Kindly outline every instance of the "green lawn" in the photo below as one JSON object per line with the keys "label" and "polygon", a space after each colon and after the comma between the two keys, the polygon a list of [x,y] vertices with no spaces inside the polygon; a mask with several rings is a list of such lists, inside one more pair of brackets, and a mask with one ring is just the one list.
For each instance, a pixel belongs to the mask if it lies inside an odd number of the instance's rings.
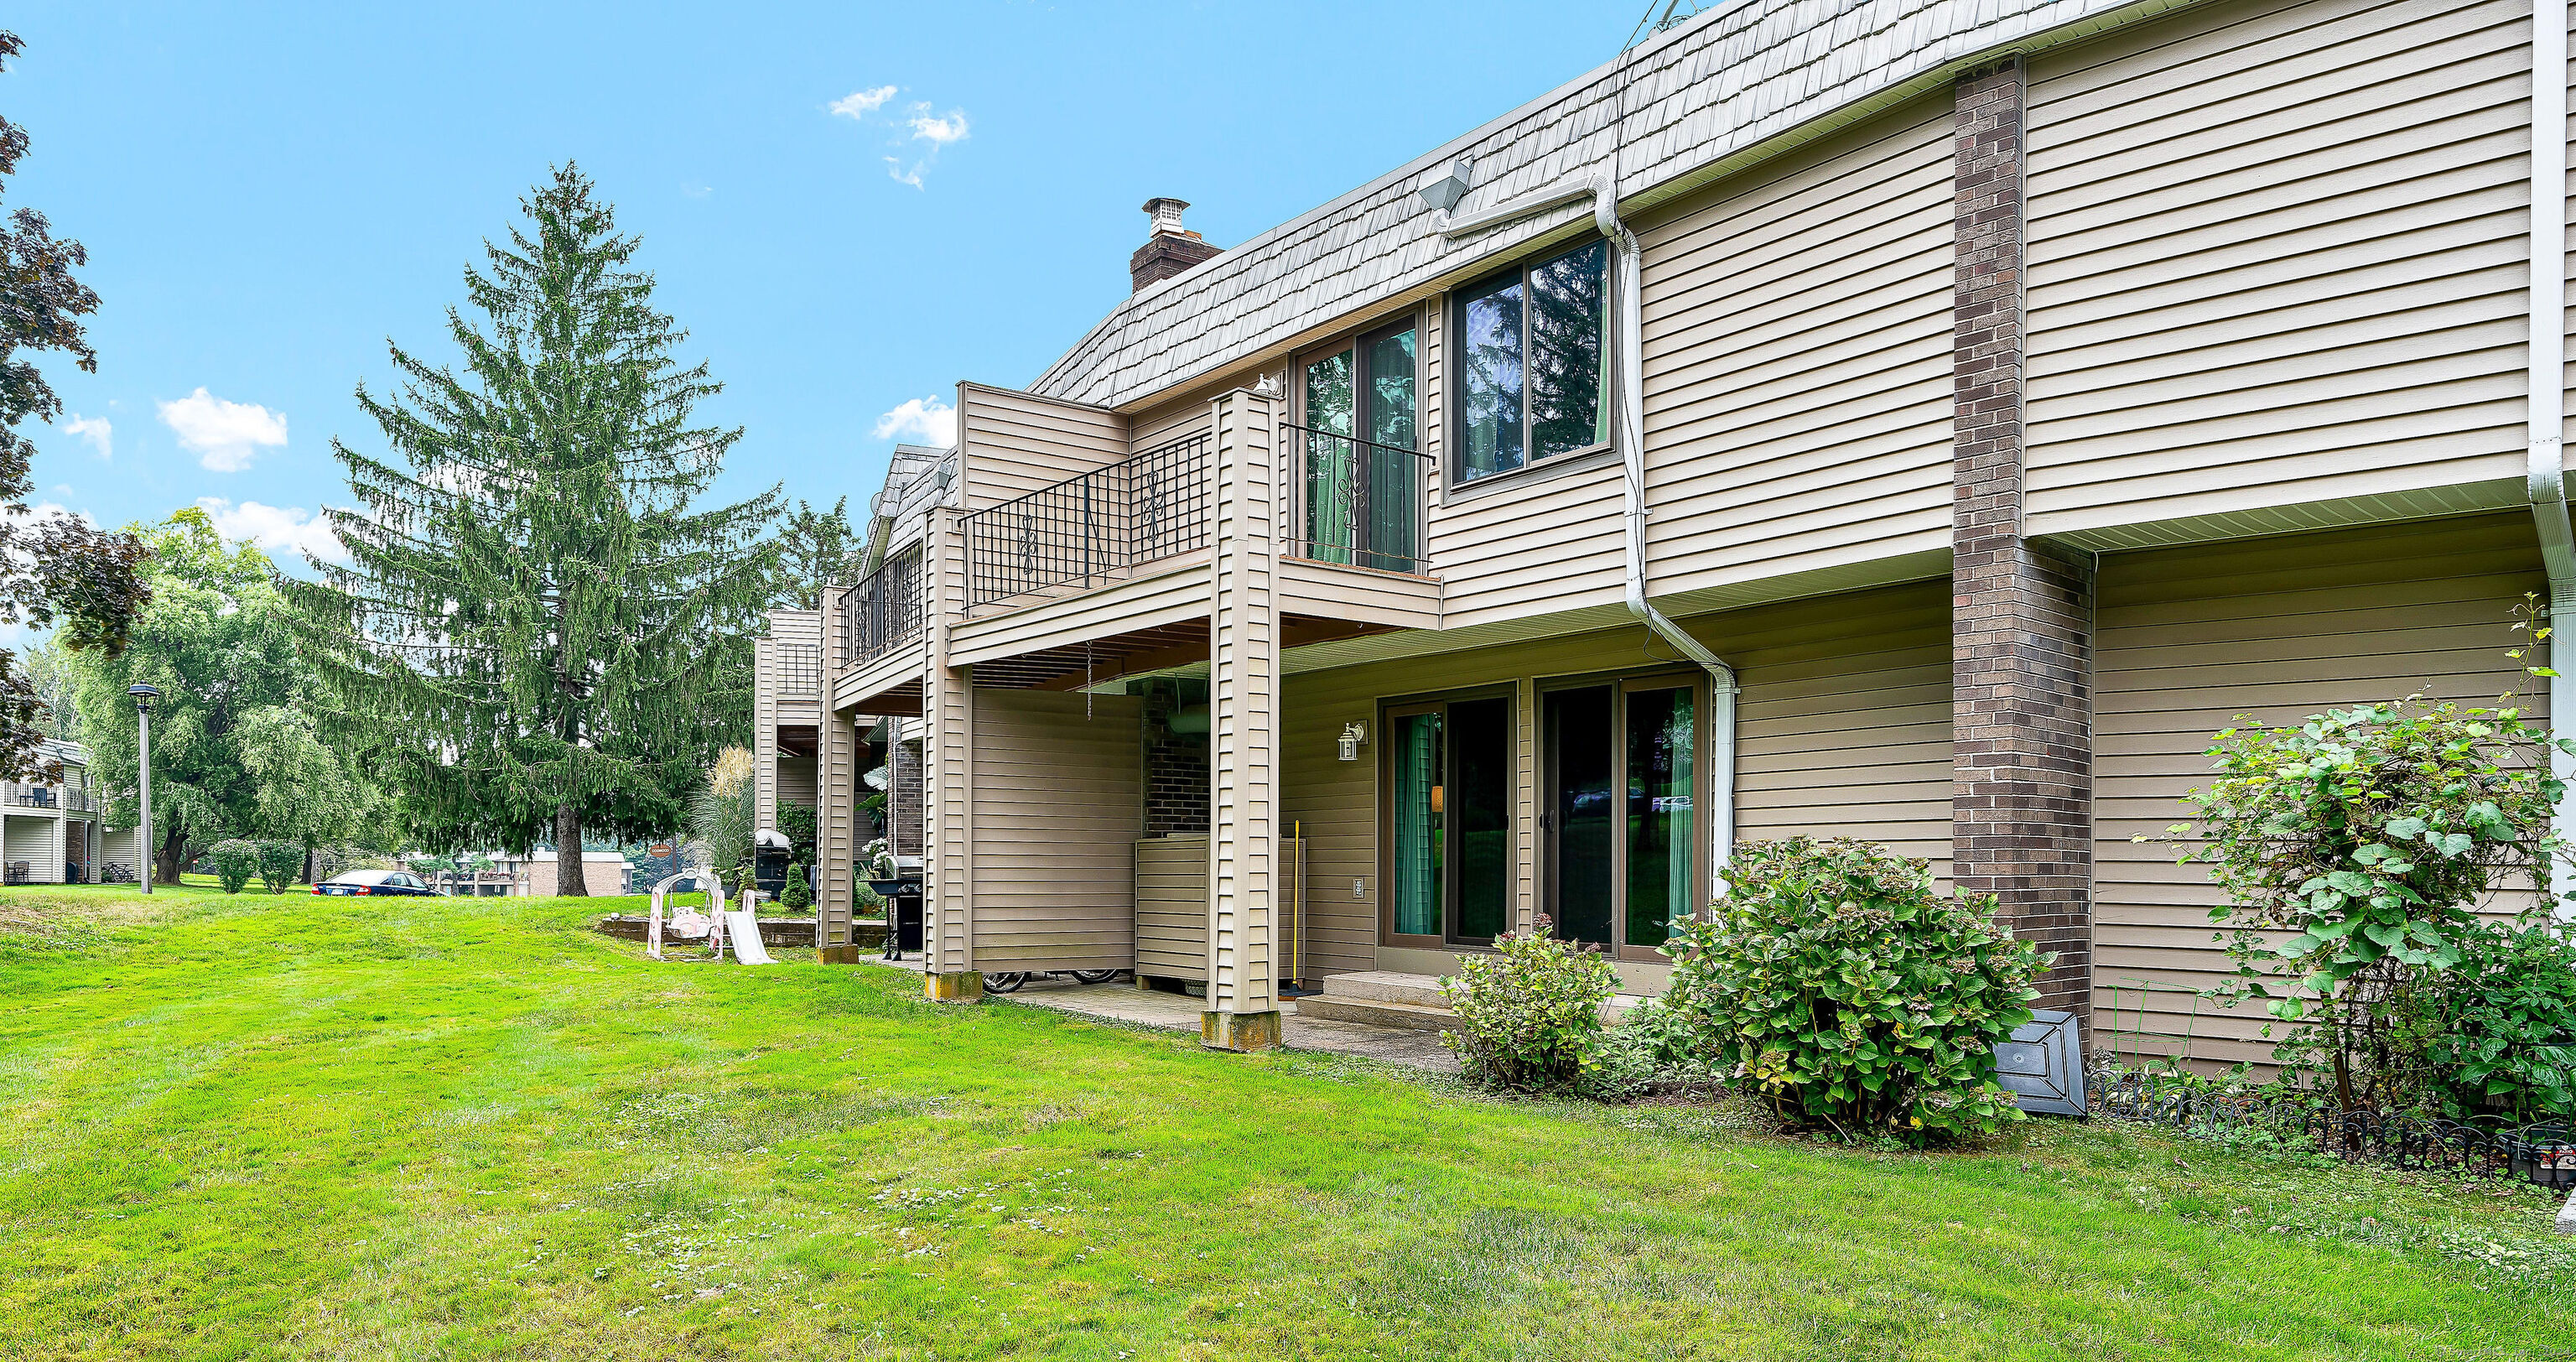
{"label": "green lawn", "polygon": [[31,888],[0,898],[0,1358],[1765,1358],[2576,1358],[2576,1251],[2549,1233],[2547,1200],[2237,1157],[2132,1131],[2036,1121],[1995,1149],[1933,1156],[1847,1151],[1752,1135],[1710,1111],[1503,1103],[1367,1063],[1299,1053],[1245,1058],[1021,1006],[932,1007],[911,977],[864,967],[657,964],[579,927],[616,900],[365,900]]}

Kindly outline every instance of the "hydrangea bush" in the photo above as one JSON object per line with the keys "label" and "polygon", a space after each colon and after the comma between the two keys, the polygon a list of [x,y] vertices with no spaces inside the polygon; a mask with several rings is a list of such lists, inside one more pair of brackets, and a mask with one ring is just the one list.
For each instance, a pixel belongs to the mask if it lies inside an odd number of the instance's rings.
{"label": "hydrangea bush", "polygon": [[2045,959],[1997,925],[1993,899],[1936,894],[1928,865],[1858,840],[1797,838],[1739,845],[1711,915],[1677,923],[1664,950],[1675,961],[1672,981],[1653,1021],[1669,1065],[1720,1065],[1768,1099],[1784,1121],[1856,1138],[1890,1137],[1916,1144],[1977,1136],[2021,1116],[2012,1095],[1995,1081],[1993,1048],[2028,1020]]}
{"label": "hydrangea bush", "polygon": [[1494,954],[1463,956],[1458,975],[1442,980],[1442,991],[1459,1024],[1440,1033],[1441,1041],[1459,1058],[1465,1078],[1480,1085],[1520,1092],[1568,1091],[1583,1088],[1586,1069],[1600,1066],[1603,1031],[1601,1007],[1617,990],[1616,970],[1604,956],[1548,935],[1543,917],[1538,930],[1506,934],[1496,939]]}

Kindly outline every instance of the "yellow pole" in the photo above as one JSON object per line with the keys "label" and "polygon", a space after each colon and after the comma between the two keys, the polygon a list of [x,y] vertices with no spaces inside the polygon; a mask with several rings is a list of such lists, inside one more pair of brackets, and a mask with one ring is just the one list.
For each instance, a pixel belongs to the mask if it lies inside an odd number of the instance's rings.
{"label": "yellow pole", "polygon": [[1292,822],[1292,842],[1296,855],[1292,894],[1293,929],[1292,934],[1292,985],[1302,988],[1302,896],[1304,864],[1302,838],[1302,819]]}

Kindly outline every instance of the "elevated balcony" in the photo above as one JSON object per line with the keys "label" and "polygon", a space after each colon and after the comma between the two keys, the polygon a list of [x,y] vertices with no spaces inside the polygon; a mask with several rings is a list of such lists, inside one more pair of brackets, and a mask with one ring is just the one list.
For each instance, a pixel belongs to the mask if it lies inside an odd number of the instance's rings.
{"label": "elevated balcony", "polygon": [[842,597],[839,608],[841,639],[839,676],[834,688],[834,708],[861,707],[866,713],[910,714],[919,712],[921,675],[925,659],[923,554],[917,545],[892,556]]}
{"label": "elevated balcony", "polygon": [[[950,646],[953,661],[977,667],[978,685],[1059,686],[1206,656],[1211,558],[1216,524],[1211,435],[1201,431],[963,516],[966,584]],[[1420,548],[1426,455],[1329,431],[1284,424],[1276,430],[1278,597],[1284,638],[1294,643],[1389,629],[1437,627],[1441,588]]]}
{"label": "elevated balcony", "polygon": [[95,791],[86,789],[13,782],[0,783],[0,806],[28,809],[52,813],[94,814],[100,805]]}

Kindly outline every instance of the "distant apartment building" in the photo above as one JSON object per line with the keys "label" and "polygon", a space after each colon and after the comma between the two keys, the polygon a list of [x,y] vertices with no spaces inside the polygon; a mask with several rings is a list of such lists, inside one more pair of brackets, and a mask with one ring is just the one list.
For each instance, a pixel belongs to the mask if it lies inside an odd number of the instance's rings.
{"label": "distant apartment building", "polygon": [[2195,1029],[2202,1058],[2260,1058],[2255,1018],[2209,1015],[2189,994],[2219,976],[2207,877],[2158,844],[2217,729],[2409,693],[2480,702],[2522,685],[2533,713],[2564,703],[2507,658],[2517,602],[2576,598],[2565,488],[2565,25],[2511,0],[1749,1],[1704,16],[1245,243],[1218,250],[1157,199],[1126,299],[1027,386],[958,385],[956,446],[902,451],[877,502],[869,571],[810,612],[781,612],[759,669],[762,799],[818,803],[826,951],[844,940],[858,850],[882,834],[924,867],[932,994],[968,998],[986,971],[1128,968],[1204,990],[1213,1044],[1266,1044],[1283,984],[1371,972],[1441,975],[1500,931],[1539,924],[1610,953],[1631,988],[1654,989],[1668,924],[1703,904],[1735,844],[1796,834],[1860,836],[1927,859],[1945,885],[1998,896],[2005,922],[2055,956],[2045,1000],[2152,1047]]}
{"label": "distant apartment building", "polygon": [[139,872],[135,829],[108,827],[104,794],[89,776],[89,751],[81,745],[47,738],[40,743],[39,760],[61,765],[60,781],[0,782],[0,876],[8,883],[84,883],[106,878],[134,880]]}

